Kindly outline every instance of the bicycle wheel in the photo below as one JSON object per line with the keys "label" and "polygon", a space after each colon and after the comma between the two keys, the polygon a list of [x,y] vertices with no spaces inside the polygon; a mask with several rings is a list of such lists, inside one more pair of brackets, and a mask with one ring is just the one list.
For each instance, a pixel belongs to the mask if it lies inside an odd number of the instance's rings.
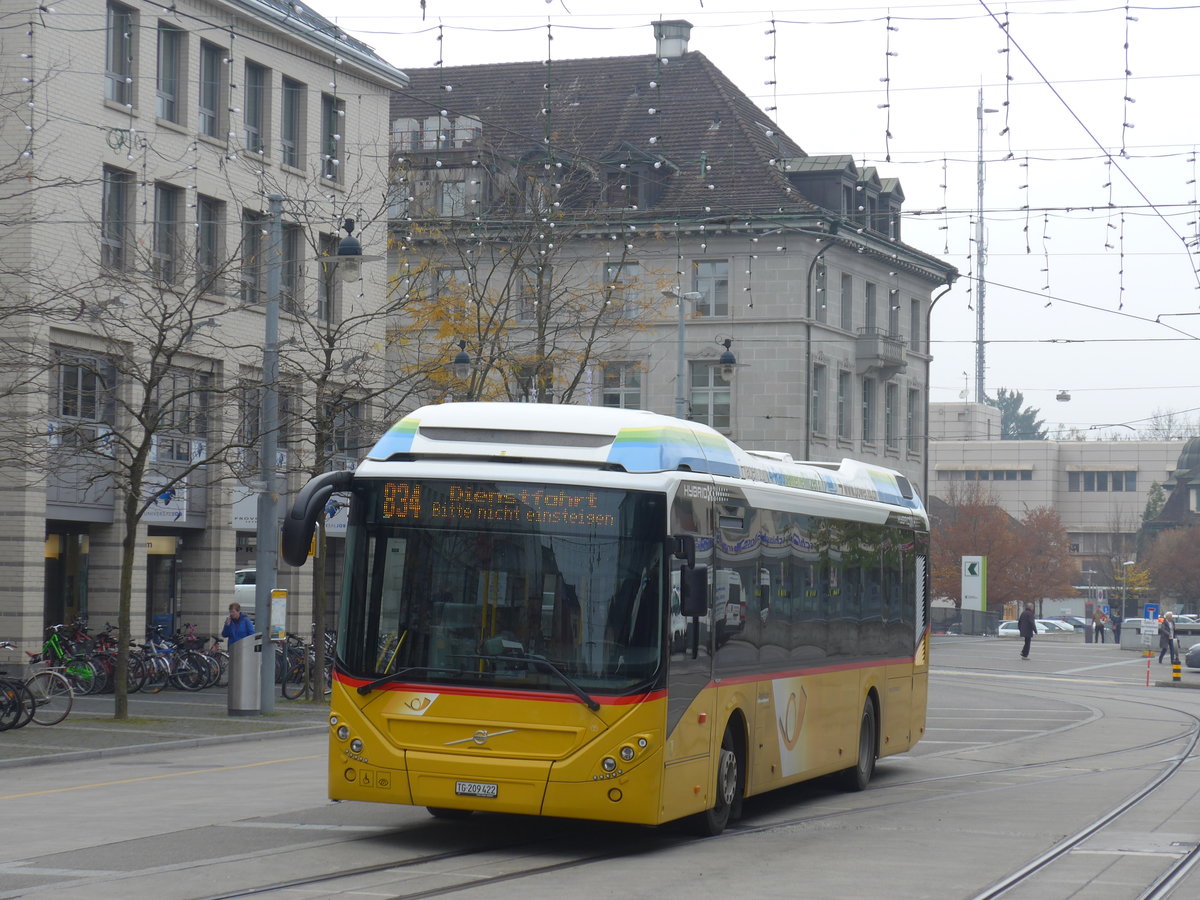
{"label": "bicycle wheel", "polygon": [[208,670],[207,664],[197,657],[194,651],[176,651],[171,679],[171,683],[180,689],[193,692],[201,689],[207,684]]}
{"label": "bicycle wheel", "polygon": [[94,693],[98,691],[102,679],[98,679],[96,670],[88,660],[77,658],[67,662],[63,667],[65,676],[69,681],[74,693],[85,695]]}
{"label": "bicycle wheel", "polygon": [[291,664],[281,685],[281,692],[283,697],[290,700],[299,698],[305,691],[305,665],[299,657],[293,657]]}
{"label": "bicycle wheel", "polygon": [[217,683],[218,687],[227,687],[229,682],[229,657],[227,652],[223,650],[217,650],[213,652],[219,668],[219,673]]}
{"label": "bicycle wheel", "polygon": [[21,727],[29,721],[30,708],[32,701],[22,683],[13,679],[0,679],[0,731]]}
{"label": "bicycle wheel", "polygon": [[128,659],[128,666],[126,683],[128,693],[135,693],[141,690],[145,683],[147,676],[146,666],[144,660],[139,656],[131,654]]}
{"label": "bicycle wheel", "polygon": [[161,692],[168,682],[170,675],[170,669],[169,662],[163,657],[156,655],[146,659],[146,678],[143,688],[146,692],[154,694]]}
{"label": "bicycle wheel", "polygon": [[37,672],[26,681],[26,686],[31,694],[34,706],[32,716],[33,721],[40,725],[52,725],[62,721],[71,711],[73,704],[73,691],[69,680],[61,674],[51,671]]}

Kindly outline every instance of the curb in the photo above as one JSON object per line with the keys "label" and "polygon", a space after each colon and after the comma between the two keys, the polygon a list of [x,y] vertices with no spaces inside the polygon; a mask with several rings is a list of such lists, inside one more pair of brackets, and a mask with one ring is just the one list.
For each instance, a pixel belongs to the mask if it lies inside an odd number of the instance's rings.
{"label": "curb", "polygon": [[327,725],[312,725],[271,731],[185,739],[89,750],[83,750],[8,759],[0,759],[0,770],[21,767],[123,756],[162,750],[183,749],[257,740],[274,739],[297,735],[315,735],[328,731]]}

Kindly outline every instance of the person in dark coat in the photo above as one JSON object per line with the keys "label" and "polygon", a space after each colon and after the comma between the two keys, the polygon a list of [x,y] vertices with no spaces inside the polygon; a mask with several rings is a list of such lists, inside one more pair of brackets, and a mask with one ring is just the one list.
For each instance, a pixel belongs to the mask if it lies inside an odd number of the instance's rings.
{"label": "person in dark coat", "polygon": [[1020,615],[1018,619],[1018,629],[1019,633],[1024,639],[1023,647],[1020,655],[1023,660],[1028,660],[1032,638],[1036,631],[1036,627],[1034,611],[1034,607],[1032,603],[1027,603],[1024,610]]}

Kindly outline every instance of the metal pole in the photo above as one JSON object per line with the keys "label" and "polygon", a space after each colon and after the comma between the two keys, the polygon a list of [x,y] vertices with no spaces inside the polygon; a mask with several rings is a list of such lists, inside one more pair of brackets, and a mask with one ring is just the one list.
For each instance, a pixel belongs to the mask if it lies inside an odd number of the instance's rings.
{"label": "metal pole", "polygon": [[279,352],[278,334],[282,252],[282,196],[269,194],[269,232],[264,256],[267,268],[260,432],[259,438],[261,482],[257,508],[256,587],[257,629],[262,633],[262,650],[260,662],[260,715],[271,714],[274,708],[274,646],[271,640],[271,596],[277,580],[279,537],[278,497],[276,483],[277,461]]}
{"label": "metal pole", "polygon": [[675,417],[681,419],[685,419],[685,379],[686,375],[685,354],[685,314],[684,309],[685,303],[684,296],[678,284],[675,291],[678,312],[677,321],[677,363],[675,409]]}
{"label": "metal pole", "polygon": [[984,224],[983,220],[985,172],[983,152],[984,118],[983,93],[981,87],[978,96],[977,118],[978,122],[977,194],[976,241],[976,373],[976,403],[986,403],[985,373],[986,364],[985,333],[985,301],[986,287],[985,276],[986,253]]}

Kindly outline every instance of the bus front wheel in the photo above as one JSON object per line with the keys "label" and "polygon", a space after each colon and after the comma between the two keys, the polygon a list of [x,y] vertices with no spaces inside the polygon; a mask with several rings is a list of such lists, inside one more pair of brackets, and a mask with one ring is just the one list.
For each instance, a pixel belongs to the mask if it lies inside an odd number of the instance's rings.
{"label": "bus front wheel", "polygon": [[723,737],[718,760],[715,783],[714,805],[694,818],[695,831],[703,836],[716,836],[724,831],[730,820],[740,815],[741,802],[744,780],[744,756],[740,750],[731,725],[726,730]]}
{"label": "bus front wheel", "polygon": [[876,749],[877,725],[874,703],[868,698],[865,703],[860,722],[856,765],[842,771],[841,776],[843,788],[849,791],[860,791],[865,789],[873,776],[877,755]]}

